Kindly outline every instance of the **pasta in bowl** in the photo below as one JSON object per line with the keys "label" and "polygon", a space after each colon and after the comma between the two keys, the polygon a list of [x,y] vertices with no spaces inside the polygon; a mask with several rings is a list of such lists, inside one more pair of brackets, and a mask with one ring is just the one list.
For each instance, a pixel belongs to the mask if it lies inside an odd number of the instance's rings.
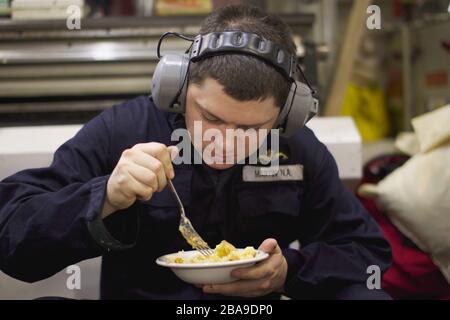
{"label": "pasta in bowl", "polygon": [[234,269],[248,267],[267,258],[268,254],[252,247],[247,247],[242,249],[238,249],[226,241],[222,241],[214,250],[214,254],[208,256],[204,256],[195,250],[189,251],[181,251],[177,253],[170,254],[160,257],[155,261],[158,265],[171,268],[174,273],[183,281],[194,284],[220,284],[232,282],[238,279],[231,277],[231,273]]}

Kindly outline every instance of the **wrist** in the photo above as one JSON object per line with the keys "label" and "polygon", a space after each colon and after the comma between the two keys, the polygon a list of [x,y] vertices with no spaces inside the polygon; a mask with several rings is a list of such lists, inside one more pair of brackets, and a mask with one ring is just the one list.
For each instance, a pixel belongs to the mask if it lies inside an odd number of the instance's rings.
{"label": "wrist", "polygon": [[101,214],[101,218],[104,219],[116,211],[117,211],[117,208],[111,204],[107,197],[106,197],[102,210]]}

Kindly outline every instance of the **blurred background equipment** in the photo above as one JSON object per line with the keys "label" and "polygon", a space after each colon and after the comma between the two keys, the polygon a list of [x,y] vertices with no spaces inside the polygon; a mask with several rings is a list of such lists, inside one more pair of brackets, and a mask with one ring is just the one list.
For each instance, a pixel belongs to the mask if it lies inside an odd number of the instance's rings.
{"label": "blurred background equipment", "polygon": [[185,15],[202,15],[207,14],[212,11],[212,5],[213,5],[211,0],[155,0],[156,2],[155,13],[160,16]]}
{"label": "blurred background equipment", "polygon": [[[40,21],[0,19],[0,126],[39,124],[51,124],[84,123],[104,109],[135,96],[150,94],[152,74],[157,62],[156,45],[160,35],[168,30],[179,32],[191,36],[197,33],[201,22],[205,15],[180,15],[168,17],[152,16],[143,16],[154,12],[146,6],[153,3],[146,1],[108,1],[86,1],[86,18],[81,20],[81,30],[68,30],[65,20],[44,20]],[[291,27],[298,41],[300,63],[304,60],[307,54],[315,54],[315,50],[302,50],[304,40],[309,38],[314,25],[315,14],[299,12],[281,15]],[[179,53],[187,48],[187,42],[173,38],[166,41],[162,52],[174,51]],[[316,56],[307,59],[312,69],[316,61]],[[316,46],[316,42],[310,42],[310,46]],[[145,14],[139,10],[148,10]]]}
{"label": "blurred background equipment", "polygon": [[9,16],[11,12],[9,4],[9,0],[0,0],[0,17],[3,16]]}
{"label": "blurred background equipment", "polygon": [[[291,27],[298,50],[298,58],[319,93],[323,115],[350,115],[354,118],[365,142],[371,142],[394,137],[397,133],[409,128],[412,117],[444,105],[450,101],[449,67],[450,63],[450,17],[448,0],[375,0],[371,1],[333,0],[260,0],[20,0],[10,1],[0,0],[0,37],[0,126],[59,123],[84,123],[105,108],[134,96],[150,93],[152,73],[156,63],[155,44],[160,34],[168,30],[194,35],[206,14],[216,7],[233,3],[246,3],[259,6],[270,12],[280,14]],[[55,10],[61,10],[70,3],[78,3],[82,8],[83,16],[80,30],[68,30],[66,24],[67,13],[56,19],[50,19]],[[381,30],[368,30],[366,24],[368,14],[366,10],[369,3],[381,8]],[[165,51],[183,51],[186,44],[176,39],[169,39]],[[8,14],[12,12],[13,18],[30,17],[25,20],[9,19]],[[32,20],[31,17],[43,18],[48,14],[46,20]]]}
{"label": "blurred background equipment", "polygon": [[38,20],[61,19],[66,19],[68,15],[67,11],[69,7],[73,5],[78,7],[82,12],[84,8],[84,0],[13,0],[11,4],[11,11],[13,20]]}
{"label": "blurred background equipment", "polygon": [[346,85],[349,83],[354,62],[362,36],[366,27],[365,22],[367,19],[366,11],[368,6],[372,3],[372,0],[361,0],[353,2],[344,37],[339,58],[331,87],[331,90],[325,108],[325,115],[329,116],[338,115],[343,101],[343,97],[345,93]]}

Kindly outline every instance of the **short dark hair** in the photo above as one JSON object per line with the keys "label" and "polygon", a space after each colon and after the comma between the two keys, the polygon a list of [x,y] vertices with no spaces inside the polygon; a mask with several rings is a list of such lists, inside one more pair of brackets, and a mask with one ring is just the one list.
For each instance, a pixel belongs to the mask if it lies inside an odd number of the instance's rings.
{"label": "short dark hair", "polygon": [[[278,71],[273,66],[254,56],[239,54],[228,54],[205,58],[190,65],[189,76],[189,82],[200,84],[208,77],[215,79],[223,86],[226,94],[239,101],[263,100],[272,96],[277,106],[282,107],[287,97],[290,86],[289,80]],[[200,34],[232,30],[239,30],[245,32],[254,33],[268,40],[275,42],[282,47],[290,54],[296,54],[296,47],[292,39],[290,29],[278,16],[265,13],[258,8],[244,5],[228,5],[220,8],[212,12],[203,22],[200,29]]]}

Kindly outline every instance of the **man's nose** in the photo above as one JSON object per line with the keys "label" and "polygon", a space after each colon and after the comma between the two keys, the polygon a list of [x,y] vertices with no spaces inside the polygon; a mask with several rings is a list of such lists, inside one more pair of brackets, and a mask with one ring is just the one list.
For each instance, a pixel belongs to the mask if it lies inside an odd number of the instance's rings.
{"label": "man's nose", "polygon": [[221,138],[222,136],[223,140],[231,140],[234,135],[235,131],[237,127],[234,125],[227,124],[223,124],[218,128],[216,129],[219,129],[221,133]]}
{"label": "man's nose", "polygon": [[215,137],[214,141],[224,147],[228,144],[234,144],[236,140],[235,132],[236,128],[236,126],[230,125],[224,125],[219,128],[216,129],[219,129],[221,133],[220,137]]}

